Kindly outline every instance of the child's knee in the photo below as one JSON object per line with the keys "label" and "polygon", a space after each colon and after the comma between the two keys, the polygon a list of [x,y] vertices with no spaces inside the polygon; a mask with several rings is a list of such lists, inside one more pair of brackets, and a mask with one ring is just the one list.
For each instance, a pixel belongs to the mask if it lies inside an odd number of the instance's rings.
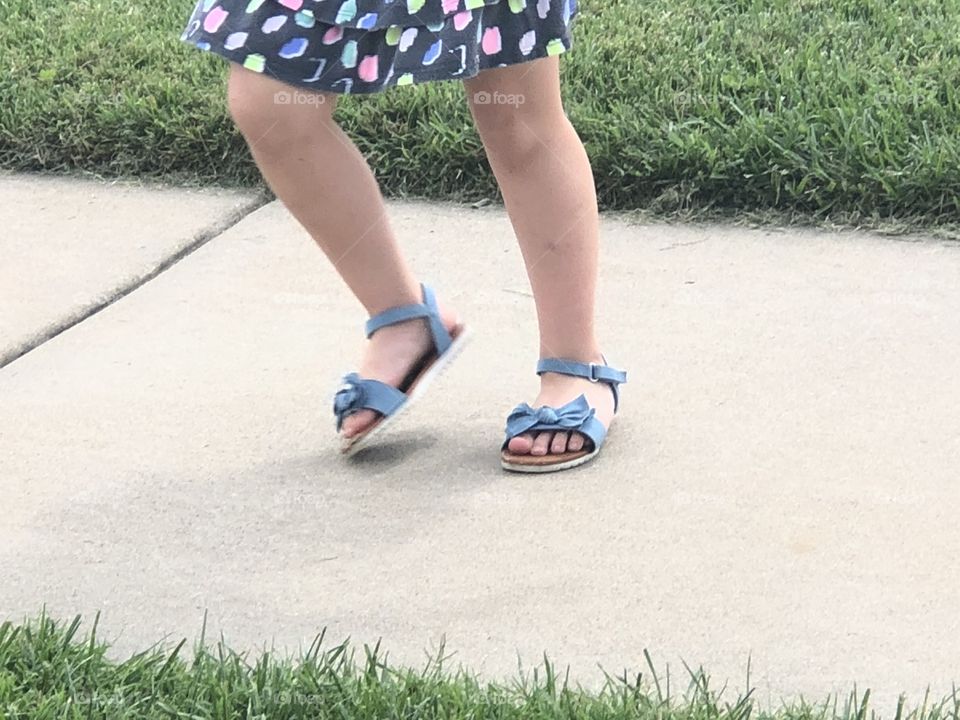
{"label": "child's knee", "polygon": [[549,144],[559,123],[566,121],[562,111],[554,113],[551,109],[525,107],[521,104],[509,104],[491,105],[474,105],[473,111],[476,124],[488,153],[498,158],[501,162],[522,167],[526,166],[536,153],[543,151],[545,144]]}
{"label": "child's knee", "polygon": [[[231,65],[227,90],[228,109],[233,122],[249,142],[257,142],[260,149],[268,149],[273,138],[283,146],[297,141],[298,132],[307,135],[316,133],[318,124],[330,120],[334,103],[325,96],[301,91],[266,76]],[[316,102],[292,102],[301,96]]]}
{"label": "child's knee", "polygon": [[269,116],[274,113],[272,94],[276,92],[272,87],[273,83],[263,76],[231,65],[227,87],[227,103],[230,116],[240,131],[246,136],[256,134],[269,120]]}

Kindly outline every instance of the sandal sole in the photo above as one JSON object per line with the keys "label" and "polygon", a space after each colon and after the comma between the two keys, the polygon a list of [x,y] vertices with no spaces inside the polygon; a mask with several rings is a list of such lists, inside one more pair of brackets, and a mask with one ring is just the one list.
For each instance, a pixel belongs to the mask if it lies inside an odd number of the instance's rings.
{"label": "sandal sole", "polygon": [[542,474],[571,469],[581,466],[591,461],[600,453],[598,449],[585,454],[577,454],[568,460],[550,461],[551,455],[541,456],[501,454],[501,464],[502,468],[511,472],[537,474]]}

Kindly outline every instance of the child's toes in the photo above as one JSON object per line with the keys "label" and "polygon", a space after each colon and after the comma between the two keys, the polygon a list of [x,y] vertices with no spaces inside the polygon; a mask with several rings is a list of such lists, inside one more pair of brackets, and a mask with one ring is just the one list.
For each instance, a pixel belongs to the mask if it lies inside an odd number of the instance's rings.
{"label": "child's toes", "polygon": [[518,454],[528,454],[531,452],[534,442],[533,434],[525,433],[511,439],[508,444],[508,449],[511,453]]}
{"label": "child's toes", "polygon": [[567,451],[568,443],[568,433],[564,432],[556,432],[550,446],[551,453],[556,454],[562,454]]}
{"label": "child's toes", "polygon": [[345,438],[352,438],[363,433],[376,419],[378,415],[376,412],[368,409],[363,409],[344,418],[341,432]]}
{"label": "child's toes", "polygon": [[584,437],[582,434],[574,432],[567,443],[567,450],[571,452],[578,452],[582,450],[585,444]]}
{"label": "child's toes", "polygon": [[542,456],[548,453],[553,436],[553,432],[541,432],[536,437],[531,450],[531,454],[537,456]]}

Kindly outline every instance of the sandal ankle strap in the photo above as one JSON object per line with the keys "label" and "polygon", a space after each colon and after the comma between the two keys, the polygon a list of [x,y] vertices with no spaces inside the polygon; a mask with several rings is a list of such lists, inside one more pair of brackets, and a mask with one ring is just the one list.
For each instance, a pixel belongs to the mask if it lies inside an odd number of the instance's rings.
{"label": "sandal ankle strap", "polygon": [[615,384],[625,383],[627,379],[626,372],[604,364],[586,363],[560,358],[546,358],[540,360],[537,365],[537,375],[549,372],[585,378],[595,382],[603,382]]}
{"label": "sandal ankle strap", "polygon": [[434,292],[428,285],[421,284],[423,303],[404,305],[390,308],[371,317],[367,321],[365,327],[366,337],[370,337],[379,329],[418,318],[423,318],[427,319],[437,354],[443,354],[449,347],[452,340],[441,319]]}
{"label": "sandal ankle strap", "polygon": [[549,372],[588,379],[593,382],[602,382],[608,384],[614,396],[615,405],[614,410],[618,410],[619,400],[619,384],[627,382],[627,375],[625,371],[604,364],[592,363],[583,363],[578,361],[561,358],[544,358],[537,363],[537,375]]}

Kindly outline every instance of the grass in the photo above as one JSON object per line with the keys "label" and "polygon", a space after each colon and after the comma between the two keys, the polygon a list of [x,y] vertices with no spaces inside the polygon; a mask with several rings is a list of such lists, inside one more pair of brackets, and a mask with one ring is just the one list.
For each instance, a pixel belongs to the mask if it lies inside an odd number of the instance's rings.
{"label": "grass", "polygon": [[[43,614],[18,626],[8,622],[0,626],[0,716],[3,720],[108,718],[112,720],[165,718],[218,719],[238,718],[371,720],[431,718],[457,719],[620,720],[864,720],[875,717],[869,706],[869,693],[853,693],[842,703],[835,698],[816,705],[802,702],[766,712],[755,707],[749,693],[725,703],[702,671],[688,671],[685,693],[672,696],[667,678],[658,677],[649,663],[649,675],[616,678],[609,675],[603,689],[590,691],[575,687],[548,662],[509,683],[483,682],[464,670],[448,671],[442,653],[420,670],[390,666],[378,647],[365,646],[359,662],[346,643],[324,648],[322,634],[300,658],[279,658],[267,652],[255,658],[229,651],[222,642],[211,649],[199,642],[191,658],[184,657],[182,641],[171,653],[155,647],[118,662],[107,658],[108,646],[96,638],[96,625],[83,637],[80,618],[64,625]],[[900,702],[894,720],[958,720],[960,701],[955,695],[939,703],[927,703],[911,711]]]}
{"label": "grass", "polygon": [[[960,0],[582,0],[573,52],[562,60],[568,112],[583,137],[592,160],[602,205],[608,209],[672,212],[775,212],[858,223],[897,219],[930,225],[960,220]],[[259,183],[258,175],[224,108],[224,62],[186,47],[177,39],[193,0],[153,0],[147,4],[112,0],[67,0],[61,3],[0,0],[0,167],[17,170],[65,170],[230,185]],[[388,195],[477,200],[498,196],[457,82],[395,90],[375,98],[348,98],[339,112],[344,125],[373,164]]]}

